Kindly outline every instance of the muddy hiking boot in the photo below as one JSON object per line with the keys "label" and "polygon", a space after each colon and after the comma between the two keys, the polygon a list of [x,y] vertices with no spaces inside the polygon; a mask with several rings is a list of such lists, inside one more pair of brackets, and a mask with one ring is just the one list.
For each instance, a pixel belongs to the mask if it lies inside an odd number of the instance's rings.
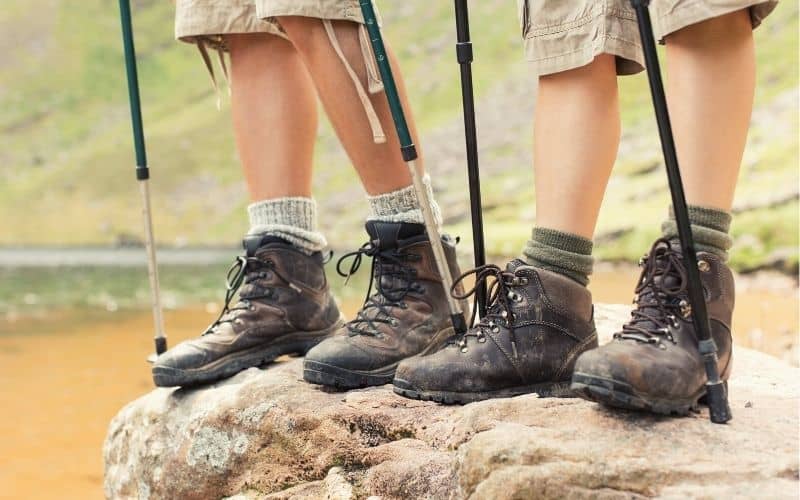
{"label": "muddy hiking boot", "polygon": [[[337,269],[343,277],[349,277],[357,271],[364,257],[372,258],[372,272],[365,302],[355,318],[344,326],[338,334],[320,344],[307,353],[304,363],[304,379],[309,382],[344,389],[386,384],[392,382],[397,364],[407,357],[437,349],[453,334],[446,296],[435,262],[431,245],[422,224],[369,221],[366,226],[370,241],[356,251],[343,256],[338,262]],[[448,237],[442,237],[451,273],[458,273],[454,242]],[[345,272],[341,266],[352,258],[350,269]]]}
{"label": "muddy hiking boot", "polygon": [[[225,304],[220,316],[199,338],[183,342],[159,357],[153,368],[153,378],[157,386],[193,386],[219,380],[233,375],[247,368],[261,365],[283,355],[302,355],[340,327],[344,322],[329,289],[323,269],[324,257],[319,251],[309,256],[282,239],[270,236],[254,235],[244,239],[245,255],[238,257],[227,275],[228,287]],[[238,302],[231,304],[238,291]]]}
{"label": "muddy hiking boot", "polygon": [[435,401],[448,404],[463,404],[486,399],[536,393],[542,396],[568,396],[573,364],[580,354],[597,346],[597,334],[594,326],[591,294],[583,285],[561,275],[533,267],[520,260],[513,260],[504,270],[494,265],[482,266],[462,275],[455,283],[462,282],[468,275],[474,275],[476,286],[463,297],[474,294],[479,284],[492,280],[488,292],[486,316],[465,334],[434,354],[412,358],[400,363],[394,380],[394,392],[407,397]]}
{"label": "muddy hiking boot", "polygon": [[[706,375],[698,346],[687,289],[687,277],[682,254],[677,242],[659,239],[641,262],[643,269],[636,291],[635,306],[630,319],[608,344],[581,356],[576,365],[572,387],[581,397],[610,406],[663,414],[685,415],[696,408],[705,394]],[[730,327],[734,300],[734,281],[730,269],[715,255],[699,251],[698,261],[713,339],[717,344],[719,360],[718,367],[723,380],[727,381],[731,368],[732,340]]]}

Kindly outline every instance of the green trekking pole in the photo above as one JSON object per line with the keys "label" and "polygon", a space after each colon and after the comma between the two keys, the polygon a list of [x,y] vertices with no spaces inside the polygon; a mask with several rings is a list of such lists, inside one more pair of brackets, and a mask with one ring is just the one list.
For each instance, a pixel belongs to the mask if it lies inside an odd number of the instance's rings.
{"label": "green trekking pole", "polygon": [[167,346],[161,302],[157,263],[155,249],[152,222],[149,183],[149,170],[147,163],[140,100],[135,50],[133,34],[131,12],[129,0],[119,0],[129,95],[136,162],[136,174],[143,202],[143,215],[149,278],[152,296],[152,302],[155,330],[155,353],[148,356],[148,361],[153,362],[158,355],[162,354],[167,350]]}
{"label": "green trekking pole", "polygon": [[456,334],[462,334],[467,330],[464,314],[456,300],[452,297],[450,292],[453,282],[442,244],[440,232],[434,219],[430,201],[416,162],[418,155],[409,130],[381,33],[376,17],[375,11],[371,0],[359,0],[366,28],[368,32],[374,56],[382,78],[385,92],[391,112],[400,144],[402,157],[407,164],[411,174],[415,191],[419,201],[427,233],[430,240],[437,267],[443,282],[444,287],[453,326]]}

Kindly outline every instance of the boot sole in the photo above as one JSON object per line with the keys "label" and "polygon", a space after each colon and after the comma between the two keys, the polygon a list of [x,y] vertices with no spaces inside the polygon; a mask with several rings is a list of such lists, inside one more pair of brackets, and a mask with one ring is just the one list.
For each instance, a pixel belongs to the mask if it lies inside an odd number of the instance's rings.
{"label": "boot sole", "polygon": [[161,387],[194,387],[211,383],[230,377],[248,368],[261,366],[272,362],[277,358],[284,355],[301,356],[343,326],[344,321],[340,319],[337,323],[323,330],[308,332],[298,332],[283,336],[278,343],[255,347],[248,350],[232,353],[212,362],[200,367],[188,369],[182,369],[159,366],[153,367],[153,379],[156,386]]}
{"label": "boot sole", "polygon": [[569,387],[570,381],[558,382],[552,382],[502,389],[494,391],[474,392],[428,391],[415,389],[410,383],[402,379],[394,378],[394,392],[407,398],[429,401],[450,405],[461,405],[491,399],[512,397],[530,394],[536,394],[543,398],[550,397],[574,397]]}
{"label": "boot sole", "polygon": [[[676,399],[656,398],[636,392],[629,384],[611,379],[577,372],[573,375],[571,390],[581,398],[608,406],[636,411],[641,411],[670,416],[686,416],[693,412],[699,411],[699,406],[705,403],[706,389],[702,388],[697,394],[685,399]],[[727,392],[727,381],[724,381],[725,388]]]}
{"label": "boot sole", "polygon": [[305,359],[303,377],[305,381],[313,384],[333,387],[339,390],[345,390],[384,385],[392,382],[397,367],[399,362],[394,363],[374,370],[367,371],[351,370],[316,361]]}

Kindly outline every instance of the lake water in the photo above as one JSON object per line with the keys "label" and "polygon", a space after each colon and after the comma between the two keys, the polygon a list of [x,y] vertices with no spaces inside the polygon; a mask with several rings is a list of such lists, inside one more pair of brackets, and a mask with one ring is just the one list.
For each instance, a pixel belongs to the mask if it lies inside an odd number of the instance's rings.
{"label": "lake water", "polygon": [[[4,410],[0,415],[0,480],[3,498],[36,498],[89,499],[102,497],[102,445],[108,422],[123,405],[152,389],[149,366],[144,360],[152,351],[152,321],[148,311],[140,309],[120,309],[111,311],[102,307],[62,309],[33,318],[17,314],[0,317],[0,405]],[[734,328],[738,345],[757,348],[797,364],[798,291],[793,280],[768,277],[746,277],[740,280]],[[217,314],[211,304],[201,303],[197,305],[184,304],[165,313],[170,345],[198,334]],[[592,288],[597,302],[629,303],[638,270],[630,268],[601,269],[593,278]],[[363,291],[356,287],[338,294],[343,297],[345,312],[351,316],[360,304]]]}

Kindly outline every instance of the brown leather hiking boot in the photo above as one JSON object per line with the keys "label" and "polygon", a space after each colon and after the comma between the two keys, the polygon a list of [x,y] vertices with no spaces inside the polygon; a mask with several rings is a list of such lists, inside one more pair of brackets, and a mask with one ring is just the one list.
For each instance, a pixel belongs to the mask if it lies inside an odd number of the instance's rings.
{"label": "brown leather hiking boot", "polygon": [[542,396],[558,396],[567,395],[574,362],[581,353],[597,346],[597,334],[594,326],[591,294],[585,287],[561,275],[533,267],[520,260],[513,260],[504,270],[494,265],[486,265],[473,270],[460,277],[457,283],[470,274],[475,274],[476,285],[491,278],[486,316],[465,334],[434,354],[407,359],[399,365],[394,381],[394,391],[406,397],[436,401],[448,404],[462,404],[497,397],[509,397],[529,393],[537,393]]}
{"label": "brown leather hiking boot", "polygon": [[[220,380],[247,368],[261,365],[285,354],[301,355],[339,328],[344,322],[330,292],[323,268],[323,255],[318,252],[308,255],[281,239],[269,236],[255,235],[244,239],[245,255],[238,257],[228,274],[228,289],[225,306],[220,316],[200,337],[177,345],[159,357],[153,367],[153,378],[157,386],[192,386]],[[230,304],[240,286],[238,303]]]}
{"label": "brown leather hiking boot", "polygon": [[[706,375],[698,347],[686,285],[686,271],[678,243],[659,238],[642,261],[643,271],[636,289],[635,308],[629,321],[609,344],[584,354],[577,360],[572,387],[581,397],[615,407],[665,414],[687,415],[705,394]],[[732,340],[730,327],[734,300],[734,281],[730,270],[716,255],[699,252],[698,260],[713,339],[717,344],[719,360],[718,367],[723,380],[728,380],[731,368]]]}
{"label": "brown leather hiking boot", "polygon": [[[304,363],[304,379],[309,382],[344,389],[386,384],[392,381],[398,362],[410,356],[431,351],[441,346],[453,333],[445,292],[435,263],[432,249],[423,225],[371,221],[365,226],[371,240],[357,251],[341,257],[339,267],[348,256],[354,259],[350,270],[346,273],[339,271],[345,277],[356,272],[363,256],[372,257],[372,276],[366,299],[356,318],[345,325],[340,333],[321,343],[307,353]],[[446,236],[443,241],[452,274],[458,272],[454,243]],[[374,282],[376,293],[370,296]]]}

